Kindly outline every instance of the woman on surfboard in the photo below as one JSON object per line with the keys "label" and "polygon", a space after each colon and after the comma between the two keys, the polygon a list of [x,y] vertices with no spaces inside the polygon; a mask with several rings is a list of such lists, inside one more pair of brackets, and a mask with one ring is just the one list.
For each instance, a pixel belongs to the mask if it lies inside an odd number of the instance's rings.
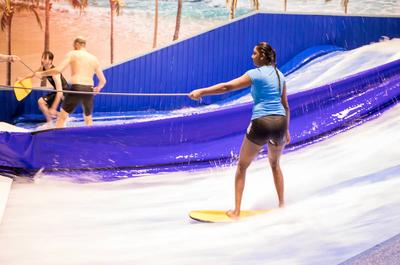
{"label": "woman on surfboard", "polygon": [[241,202],[245,183],[246,171],[252,161],[258,154],[263,145],[268,144],[268,159],[271,167],[279,202],[279,207],[284,207],[284,184],[283,175],[279,163],[281,155],[285,145],[290,142],[289,124],[290,114],[286,91],[286,85],[284,76],[276,67],[276,53],[272,46],[265,42],[261,42],[254,47],[252,57],[254,64],[256,68],[250,70],[241,76],[228,82],[218,84],[208,87],[194,90],[188,95],[192,100],[198,100],[203,96],[221,94],[245,88],[251,86],[251,93],[254,102],[252,113],[251,122],[247,130],[246,136],[243,140],[235,176],[235,206],[234,210],[229,210],[226,214],[232,218],[238,218],[240,215]]}

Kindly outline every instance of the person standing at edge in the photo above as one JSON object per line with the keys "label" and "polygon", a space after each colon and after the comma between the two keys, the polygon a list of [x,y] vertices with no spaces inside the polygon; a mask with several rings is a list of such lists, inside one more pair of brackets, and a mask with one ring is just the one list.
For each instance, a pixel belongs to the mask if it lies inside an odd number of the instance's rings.
{"label": "person standing at edge", "polygon": [[247,168],[258,154],[264,144],[268,144],[268,159],[271,167],[279,202],[279,207],[284,207],[284,182],[282,173],[279,162],[284,146],[290,142],[289,124],[290,116],[290,111],[287,98],[286,85],[283,74],[276,67],[276,52],[267,42],[261,42],[253,48],[252,58],[256,68],[247,71],[244,75],[225,83],[218,84],[205,88],[193,90],[189,95],[192,100],[198,100],[203,96],[221,94],[245,88],[251,86],[251,92],[254,102],[251,121],[241,146],[239,158],[235,176],[235,206],[234,210],[229,210],[226,214],[231,218],[235,219],[239,218]]}
{"label": "person standing at edge", "polygon": [[[71,84],[70,91],[92,92],[99,93],[106,83],[106,79],[100,67],[100,63],[96,56],[93,55],[86,50],[86,43],[85,39],[81,37],[77,37],[73,42],[74,50],[68,52],[63,61],[59,65],[52,69],[46,71],[34,73],[38,77],[49,76],[62,73],[69,65],[71,72],[71,78],[70,82]],[[84,117],[85,125],[93,125],[92,115],[94,94],[79,94],[65,93],[64,100],[56,122],[56,127],[59,128],[64,127],[67,119],[70,114],[73,113],[78,104],[82,102],[84,113]],[[100,83],[95,87],[94,87],[93,77],[95,73]]]}

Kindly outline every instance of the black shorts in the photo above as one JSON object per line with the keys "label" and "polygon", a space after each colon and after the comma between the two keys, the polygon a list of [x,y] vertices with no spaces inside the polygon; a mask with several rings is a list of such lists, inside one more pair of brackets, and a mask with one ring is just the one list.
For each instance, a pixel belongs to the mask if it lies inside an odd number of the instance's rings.
{"label": "black shorts", "polygon": [[246,136],[248,140],[258,145],[264,145],[268,142],[276,146],[284,144],[285,140],[285,136],[287,128],[287,120],[286,116],[278,115],[268,115],[252,120],[250,125],[247,130]]}
{"label": "black shorts", "polygon": [[[78,104],[82,103],[83,108],[85,116],[88,116],[92,114],[93,110],[93,98],[94,98],[93,94],[79,94],[65,93],[64,99],[62,107],[63,110],[70,114],[73,113]],[[72,91],[93,92],[93,86],[85,85],[72,84],[70,90]]]}
{"label": "black shorts", "polygon": [[47,95],[41,97],[46,103],[48,107],[51,107],[53,104],[56,97],[56,93],[54,92],[50,92],[52,93],[48,93]]}

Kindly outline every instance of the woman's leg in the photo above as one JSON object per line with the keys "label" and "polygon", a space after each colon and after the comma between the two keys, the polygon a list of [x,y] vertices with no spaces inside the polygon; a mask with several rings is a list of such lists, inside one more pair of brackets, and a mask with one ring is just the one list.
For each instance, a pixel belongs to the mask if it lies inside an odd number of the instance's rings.
{"label": "woman's leg", "polygon": [[282,172],[280,166],[280,159],[284,145],[275,146],[270,143],[268,143],[268,156],[269,162],[271,167],[275,185],[279,201],[279,207],[283,208],[285,203],[284,200],[284,181]]}
{"label": "woman's leg", "polygon": [[232,218],[236,218],[239,217],[240,213],[241,204],[243,191],[245,184],[246,171],[252,161],[258,154],[262,146],[254,144],[245,137],[242,144],[239,157],[239,161],[236,172],[235,177],[235,209],[232,211],[227,211],[227,215]]}

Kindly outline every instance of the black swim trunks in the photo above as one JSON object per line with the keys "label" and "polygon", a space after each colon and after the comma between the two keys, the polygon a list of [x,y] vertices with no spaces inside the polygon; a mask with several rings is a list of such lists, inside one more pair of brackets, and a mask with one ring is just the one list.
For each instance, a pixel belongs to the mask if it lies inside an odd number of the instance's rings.
{"label": "black swim trunks", "polygon": [[252,120],[250,125],[247,130],[246,136],[248,140],[258,145],[264,145],[269,142],[274,145],[280,145],[284,144],[285,140],[285,136],[287,128],[287,120],[286,116],[278,115],[268,115]]}
{"label": "black swim trunks", "polygon": [[51,107],[52,106],[54,101],[56,97],[56,93],[52,92],[47,94],[46,95],[41,97],[46,103],[48,107]]}
{"label": "black swim trunks", "polygon": [[[79,103],[82,103],[83,108],[85,116],[88,116],[92,114],[93,110],[93,98],[94,98],[93,94],[79,94],[65,93],[65,95],[62,107],[63,110],[70,114],[74,112],[75,108],[77,107]],[[70,91],[74,91],[93,92],[93,86],[85,85],[73,84],[72,83]]]}

